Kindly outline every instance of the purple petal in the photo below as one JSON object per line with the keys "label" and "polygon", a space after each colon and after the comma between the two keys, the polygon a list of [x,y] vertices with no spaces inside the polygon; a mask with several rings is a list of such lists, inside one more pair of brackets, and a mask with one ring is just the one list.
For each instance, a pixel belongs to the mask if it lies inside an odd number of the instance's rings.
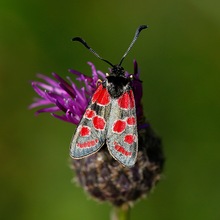
{"label": "purple petal", "polygon": [[65,115],[59,115],[52,113],[51,115],[56,118],[62,120],[66,122],[70,122],[73,123],[73,122],[68,120]]}
{"label": "purple petal", "polygon": [[134,67],[134,74],[135,78],[139,80],[140,78],[140,73],[138,67],[137,61],[135,60],[133,61]]}
{"label": "purple petal", "polygon": [[67,110],[64,105],[63,105],[57,100],[56,99],[56,104],[60,110],[64,111],[62,112],[67,112]]}
{"label": "purple petal", "polygon": [[57,106],[53,106],[53,107],[44,108],[37,111],[36,110],[37,115],[39,113],[47,112],[52,113],[57,111],[61,111],[60,110]]}
{"label": "purple petal", "polygon": [[84,75],[80,72],[72,69],[69,69],[68,71],[73,74],[79,76]]}
{"label": "purple petal", "polygon": [[37,77],[44,80],[46,82],[54,87],[58,86],[58,82],[57,82],[49,77],[46,76],[42,74],[37,74]]}
{"label": "purple petal", "polygon": [[86,79],[91,79],[91,77],[87,76],[86,75],[75,70],[69,69],[69,72],[74,74],[78,76],[76,79],[79,81],[84,81]]}
{"label": "purple petal", "polygon": [[62,85],[71,93],[69,94],[74,94],[74,92],[71,86],[72,85],[67,84],[69,83],[67,82],[58,75],[56,73],[52,73],[52,74],[55,78],[59,80],[60,84],[59,82],[59,86]]}
{"label": "purple petal", "polygon": [[68,119],[74,123],[77,123],[77,125],[80,121],[81,117],[77,116],[79,115],[74,115],[69,111],[67,111],[66,114],[67,119]]}
{"label": "purple petal", "polygon": [[30,106],[29,104],[29,109],[30,109],[41,106],[46,105],[52,104],[51,103],[50,101],[38,98],[35,98],[34,100],[34,104],[33,102]]}
{"label": "purple petal", "polygon": [[37,87],[37,83],[36,82],[32,82],[32,86],[37,94],[43,98],[46,98],[45,92],[44,92],[40,89]]}
{"label": "purple petal", "polygon": [[98,75],[95,67],[93,63],[89,62],[88,63],[90,66],[92,70],[93,81],[96,81],[94,82],[98,81]]}
{"label": "purple petal", "polygon": [[75,98],[75,92],[72,87],[70,89],[70,87],[65,85],[65,84],[60,83],[60,87],[73,98]]}
{"label": "purple petal", "polygon": [[105,80],[106,76],[102,71],[98,70],[97,73],[103,80],[104,78]]}
{"label": "purple petal", "polygon": [[42,88],[43,90],[52,91],[53,91],[54,87],[41,82],[35,82],[35,85]]}

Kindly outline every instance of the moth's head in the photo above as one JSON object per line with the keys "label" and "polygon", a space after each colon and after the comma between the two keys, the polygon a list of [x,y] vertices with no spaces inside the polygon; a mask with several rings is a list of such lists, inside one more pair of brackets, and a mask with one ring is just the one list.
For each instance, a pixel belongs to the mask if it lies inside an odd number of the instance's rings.
{"label": "moth's head", "polygon": [[119,65],[114,65],[111,70],[111,71],[110,75],[113,76],[119,76],[124,77],[125,75],[125,71],[123,67]]}

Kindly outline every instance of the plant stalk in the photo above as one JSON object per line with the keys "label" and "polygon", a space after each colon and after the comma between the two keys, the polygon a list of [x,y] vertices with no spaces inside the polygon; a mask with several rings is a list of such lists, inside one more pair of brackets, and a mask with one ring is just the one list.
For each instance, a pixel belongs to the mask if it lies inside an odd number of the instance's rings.
{"label": "plant stalk", "polygon": [[113,208],[111,216],[111,220],[129,220],[129,214],[130,210],[129,206],[125,205],[127,206],[115,207],[113,207]]}

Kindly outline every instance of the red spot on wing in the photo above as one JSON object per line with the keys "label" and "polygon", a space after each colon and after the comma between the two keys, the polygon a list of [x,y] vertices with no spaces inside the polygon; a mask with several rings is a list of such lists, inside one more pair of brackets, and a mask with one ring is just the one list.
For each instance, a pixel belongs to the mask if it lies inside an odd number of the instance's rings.
{"label": "red spot on wing", "polygon": [[135,104],[135,102],[133,92],[134,91],[130,90],[129,91],[124,93],[123,95],[119,97],[118,102],[119,107],[126,110],[134,108]]}
{"label": "red spot on wing", "polygon": [[111,100],[110,99],[110,95],[107,90],[107,89],[102,86],[102,83],[95,92],[92,98],[92,102],[95,103],[97,103],[99,105],[104,106],[109,104]]}
{"label": "red spot on wing", "polygon": [[82,126],[80,130],[80,136],[85,137],[85,136],[89,136],[91,133],[91,129],[87,126]]}
{"label": "red spot on wing", "polygon": [[87,109],[85,113],[85,117],[88,119],[92,119],[96,114],[94,110],[91,110],[90,108],[88,109]]}
{"label": "red spot on wing", "polygon": [[93,125],[95,129],[100,130],[104,130],[106,123],[103,117],[97,116],[96,115],[93,119]]}
{"label": "red spot on wing", "polygon": [[127,134],[126,136],[125,134],[124,141],[125,142],[129,144],[133,144],[134,143],[136,138],[135,139],[136,136],[132,134]]}
{"label": "red spot on wing", "polygon": [[117,133],[121,133],[125,130],[126,126],[126,122],[122,120],[116,120],[113,125],[113,132]]}
{"label": "red spot on wing", "polygon": [[120,145],[116,142],[114,142],[115,147],[114,145],[115,150],[119,152],[120,153],[121,153],[125,156],[131,156],[132,154],[133,153],[126,150],[125,149],[124,147]]}
{"label": "red spot on wing", "polygon": [[93,147],[98,143],[98,139],[92,139],[94,140],[85,141],[87,142],[77,143],[77,147],[82,148],[88,148]]}
{"label": "red spot on wing", "polygon": [[136,123],[136,118],[133,116],[129,117],[127,119],[127,124],[130,125],[135,125]]}

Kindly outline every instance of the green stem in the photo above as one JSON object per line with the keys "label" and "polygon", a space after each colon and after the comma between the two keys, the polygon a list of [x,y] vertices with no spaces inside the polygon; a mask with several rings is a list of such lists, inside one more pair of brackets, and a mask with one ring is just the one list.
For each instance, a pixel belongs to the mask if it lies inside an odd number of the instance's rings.
{"label": "green stem", "polygon": [[129,220],[129,213],[130,209],[129,206],[123,206],[121,207],[113,207],[112,215],[111,216],[111,220]]}

